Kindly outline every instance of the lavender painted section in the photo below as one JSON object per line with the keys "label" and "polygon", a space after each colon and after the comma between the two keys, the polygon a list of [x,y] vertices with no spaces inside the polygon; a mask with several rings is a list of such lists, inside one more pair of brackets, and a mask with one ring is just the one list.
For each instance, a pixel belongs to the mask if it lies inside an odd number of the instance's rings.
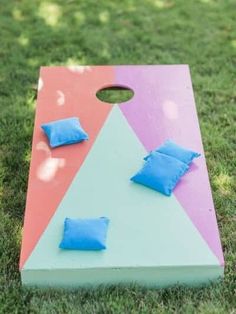
{"label": "lavender painted section", "polygon": [[195,160],[191,167],[189,172],[185,175],[175,189],[175,195],[211,249],[218,258],[221,265],[223,265],[224,261],[217,224],[206,165],[197,115],[192,88],[190,73],[187,65],[163,65],[159,66],[118,66],[115,68],[116,78],[115,84],[127,86],[134,90],[134,97],[129,101],[119,105],[121,110],[147,151],[152,150],[169,138],[182,145],[201,153],[203,156]]}

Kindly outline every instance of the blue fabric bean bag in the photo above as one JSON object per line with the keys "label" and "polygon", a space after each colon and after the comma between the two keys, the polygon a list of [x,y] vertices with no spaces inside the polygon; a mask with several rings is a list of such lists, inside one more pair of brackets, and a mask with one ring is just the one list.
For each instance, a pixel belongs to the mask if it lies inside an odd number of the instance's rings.
{"label": "blue fabric bean bag", "polygon": [[42,128],[48,138],[49,142],[49,143],[52,148],[60,146],[65,145],[76,143],[86,140],[88,140],[88,135],[84,130],[81,125],[79,120],[77,117],[74,117],[70,118],[54,121],[48,123],[42,124]]}
{"label": "blue fabric bean bag", "polygon": [[[157,152],[168,155],[172,157],[176,158],[181,161],[187,164],[188,166],[193,160],[193,159],[200,156],[200,154],[191,150],[188,149],[180,146],[170,140],[166,140],[164,144],[157,148],[154,152]],[[152,153],[153,153],[152,151],[149,155],[144,158],[146,161],[149,157]]]}
{"label": "blue fabric bean bag", "polygon": [[107,232],[109,221],[109,219],[105,217],[99,217],[101,218],[89,219],[76,219],[66,218],[64,222],[64,229],[63,238],[58,248],[64,249],[75,250],[102,250],[106,249],[106,240]]}
{"label": "blue fabric bean bag", "polygon": [[144,164],[141,170],[136,173],[131,179],[131,181],[144,185],[161,193],[167,196],[170,196],[172,192],[179,180],[186,172],[190,168],[187,164],[173,157],[157,152],[152,152],[149,156],[147,160]]}

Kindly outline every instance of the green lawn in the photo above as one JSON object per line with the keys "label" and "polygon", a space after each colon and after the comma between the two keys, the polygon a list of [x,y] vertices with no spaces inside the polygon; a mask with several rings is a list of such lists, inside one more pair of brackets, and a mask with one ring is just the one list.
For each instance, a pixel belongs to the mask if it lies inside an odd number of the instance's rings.
{"label": "green lawn", "polygon": [[[79,1],[0,0],[0,313],[186,313],[236,313],[236,217],[235,213],[236,197],[236,182],[235,178],[236,158],[236,0],[230,0],[167,0]],[[176,288],[164,290],[144,290],[137,287],[124,288],[118,287],[88,291],[29,290],[21,288],[18,265],[30,156],[36,94],[35,89],[40,65],[89,64],[173,64],[186,63],[190,65],[201,129],[226,262],[225,280],[209,287],[198,289]]]}

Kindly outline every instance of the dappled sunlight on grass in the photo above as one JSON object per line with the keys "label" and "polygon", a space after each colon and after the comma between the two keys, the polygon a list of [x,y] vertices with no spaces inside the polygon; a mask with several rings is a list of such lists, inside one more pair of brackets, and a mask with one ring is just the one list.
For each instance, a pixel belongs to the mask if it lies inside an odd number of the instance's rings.
{"label": "dappled sunlight on grass", "polygon": [[222,195],[227,196],[232,195],[230,194],[234,192],[232,190],[233,184],[233,177],[228,175],[229,174],[221,173],[220,174],[213,177],[213,182],[217,189]]}
{"label": "dappled sunlight on grass", "polygon": [[28,107],[32,110],[35,110],[36,106],[35,94],[31,91],[30,91],[27,96],[26,99],[26,103]]}
{"label": "dappled sunlight on grass", "polygon": [[206,4],[212,4],[216,1],[212,0],[197,0],[200,2]]}
{"label": "dappled sunlight on grass", "polygon": [[31,159],[31,149],[29,149],[25,151],[24,157],[24,161],[29,164]]}
{"label": "dappled sunlight on grass", "polygon": [[159,9],[171,8],[172,7],[175,5],[174,1],[162,0],[149,0],[153,5]]}
{"label": "dappled sunlight on grass", "polygon": [[100,22],[105,24],[106,23],[109,21],[110,17],[110,15],[108,11],[103,11],[99,13],[99,18]]}
{"label": "dappled sunlight on grass", "polygon": [[86,58],[87,57],[84,57],[80,58],[68,58],[64,63],[64,65],[68,66],[81,65],[85,65],[87,63]]}
{"label": "dappled sunlight on grass", "polygon": [[77,12],[76,13],[75,11],[74,16],[78,24],[83,24],[84,23],[86,19],[84,13],[83,13],[80,11]]}
{"label": "dappled sunlight on grass", "polygon": [[53,27],[57,25],[62,14],[62,10],[60,6],[58,4],[50,2],[42,2],[39,7],[39,10],[38,15],[42,18],[43,18],[46,24]]}
{"label": "dappled sunlight on grass", "polygon": [[136,7],[135,3],[130,2],[127,6],[127,11],[129,12],[133,12],[137,11],[137,5]]}
{"label": "dappled sunlight on grass", "polygon": [[29,38],[26,36],[22,34],[17,38],[19,39],[17,39],[19,44],[22,46],[27,46],[29,43]]}
{"label": "dappled sunlight on grass", "polygon": [[27,59],[27,63],[28,65],[33,67],[40,66],[40,64],[41,66],[40,61],[38,57],[32,57]]}
{"label": "dappled sunlight on grass", "polygon": [[12,14],[13,18],[18,21],[23,21],[24,19],[24,17],[21,11],[20,9],[19,11],[19,9],[15,7],[14,9],[13,7]]}
{"label": "dappled sunlight on grass", "polygon": [[236,39],[235,39],[231,41],[231,46],[236,49]]}
{"label": "dappled sunlight on grass", "polygon": [[109,47],[103,47],[101,51],[101,55],[104,59],[109,60],[111,57],[111,53]]}
{"label": "dappled sunlight on grass", "polygon": [[15,237],[16,242],[18,247],[20,248],[22,239],[23,229],[21,223],[19,223],[21,222],[17,223],[17,225],[15,229],[16,230]]}

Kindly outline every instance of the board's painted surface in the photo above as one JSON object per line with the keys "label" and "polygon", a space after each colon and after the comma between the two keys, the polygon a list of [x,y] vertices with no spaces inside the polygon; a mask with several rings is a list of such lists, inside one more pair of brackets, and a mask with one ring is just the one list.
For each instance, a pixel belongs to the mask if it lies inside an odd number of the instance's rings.
{"label": "board's painted surface", "polygon": [[201,153],[201,157],[195,160],[190,169],[177,186],[174,193],[179,201],[185,209],[187,213],[214,253],[218,258],[222,265],[224,262],[217,224],[206,165],[196,110],[193,95],[190,75],[188,66],[183,65],[181,66],[122,66],[116,68],[116,83],[128,86],[134,90],[134,96],[128,103],[124,103],[120,105],[122,111],[137,135],[145,147],[148,151],[153,150],[169,138],[173,140],[177,143]]}
{"label": "board's painted surface", "polygon": [[[32,151],[32,156],[29,179],[20,265],[22,273],[34,269],[63,267],[74,268],[73,261],[84,267],[128,267],[133,259],[133,266],[159,266],[180,265],[184,266],[195,265],[218,267],[222,273],[223,258],[203,150],[188,67],[184,66],[118,66],[66,67],[41,67]],[[196,160],[190,170],[176,187],[174,195],[169,198],[148,189],[129,182],[129,177],[142,165],[142,158],[147,152],[162,143],[168,137],[180,144],[200,152],[203,156]],[[57,246],[62,231],[63,219],[68,214],[75,216],[100,215],[111,216],[112,221],[108,235],[108,250],[102,253],[84,252],[70,252],[68,256],[59,250]],[[90,140],[81,144],[62,147],[51,150],[40,127],[41,123],[71,116],[78,116],[83,126],[90,136]],[[96,92],[101,88],[114,85],[124,85],[134,90],[134,97],[127,102],[119,105],[112,105],[99,101],[96,97]],[[125,238],[118,238],[121,233],[127,240],[127,245],[123,245]],[[154,247],[150,250],[150,245],[144,246],[149,240]],[[174,233],[173,238],[168,230]],[[195,249],[191,249],[190,242]],[[141,254],[140,247],[145,254]]]}
{"label": "board's painted surface", "polygon": [[[197,230],[174,195],[166,197],[150,189],[135,184],[129,181],[130,176],[143,164],[142,158],[147,152],[129,125],[117,105],[111,111],[84,163],[78,172],[46,229],[25,265],[24,269],[70,269],[127,267],[200,266],[211,266],[219,264],[217,259]],[[98,252],[90,252],[63,250],[58,248],[62,234],[63,224],[65,217],[99,217],[107,216],[110,220],[107,242],[107,250]]]}
{"label": "board's painted surface", "polygon": [[[57,207],[64,195],[77,171],[78,171],[90,149],[111,108],[109,104],[101,103],[95,96],[96,92],[102,84],[111,84],[114,80],[114,70],[110,67],[81,68],[52,67],[42,67],[40,73],[39,89],[37,103],[32,149],[32,156],[29,177],[22,246],[20,262],[21,269],[31,253]],[[89,141],[74,145],[61,147],[53,150],[48,147],[47,140],[41,128],[41,124],[47,122],[72,116],[78,116],[83,126],[88,133],[90,137]]]}

